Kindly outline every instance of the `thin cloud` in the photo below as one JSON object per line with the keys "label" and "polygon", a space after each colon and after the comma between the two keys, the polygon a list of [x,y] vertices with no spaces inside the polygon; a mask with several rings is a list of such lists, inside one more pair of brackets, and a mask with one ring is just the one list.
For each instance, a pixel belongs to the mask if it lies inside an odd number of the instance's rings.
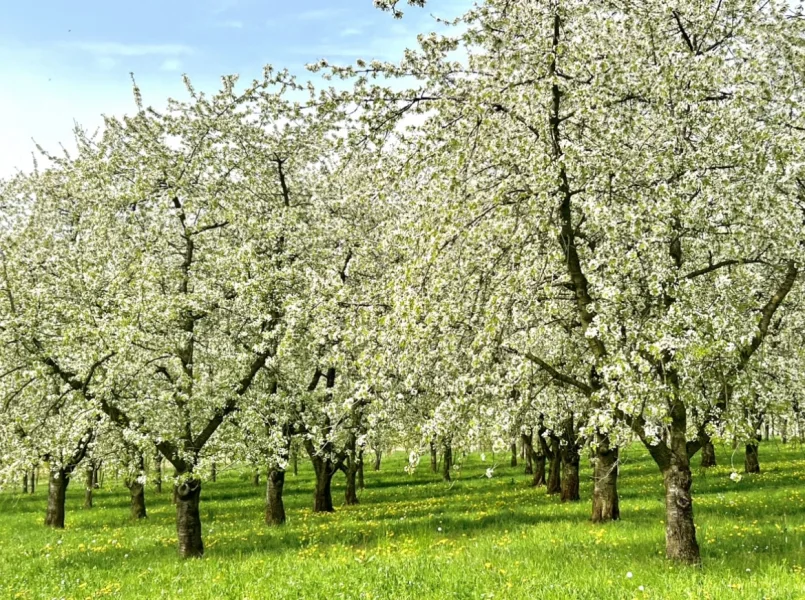
{"label": "thin cloud", "polygon": [[244,27],[244,23],[239,20],[229,20],[218,23],[219,27],[235,29],[241,29]]}
{"label": "thin cloud", "polygon": [[182,66],[182,62],[177,59],[167,59],[161,64],[160,69],[164,71],[171,71],[171,72],[180,70]]}
{"label": "thin cloud", "polygon": [[326,8],[324,9],[316,9],[300,12],[295,16],[300,20],[310,21],[313,20],[326,20],[346,13],[345,9],[340,9]]}
{"label": "thin cloud", "polygon": [[347,37],[360,35],[362,34],[362,30],[355,28],[346,28],[340,32],[340,36],[343,37]]}
{"label": "thin cloud", "polygon": [[124,56],[128,57],[139,56],[159,55],[164,56],[184,56],[193,54],[193,49],[189,46],[178,44],[127,44],[111,42],[74,42],[66,45],[76,49],[97,55],[108,56]]}

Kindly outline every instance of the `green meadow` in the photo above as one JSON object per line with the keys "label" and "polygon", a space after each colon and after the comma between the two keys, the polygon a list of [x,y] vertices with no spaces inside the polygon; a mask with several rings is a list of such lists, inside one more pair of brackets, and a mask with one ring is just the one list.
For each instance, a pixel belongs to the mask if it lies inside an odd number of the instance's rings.
{"label": "green meadow", "polygon": [[[379,473],[371,470],[369,460],[359,506],[340,507],[345,479],[339,473],[334,480],[335,514],[312,514],[313,473],[308,462],[300,463],[299,476],[288,475],[284,491],[288,522],[282,528],[267,528],[263,521],[264,487],[254,487],[246,470],[222,470],[216,483],[205,483],[202,493],[202,518],[206,555],[201,560],[182,560],[177,557],[174,509],[170,493],[147,492],[148,519],[137,523],[129,520],[127,488],[108,473],[91,509],[83,509],[83,481],[73,481],[68,492],[66,530],[58,531],[43,527],[46,499],[44,485],[31,496],[12,489],[0,494],[0,598],[45,599],[145,598],[222,599],[471,599],[732,598],[805,598],[805,447],[770,442],[761,445],[761,474],[730,481],[731,459],[741,472],[743,455],[723,446],[717,449],[720,466],[703,472],[694,468],[694,507],[703,566],[675,566],[664,559],[663,488],[660,474],[643,449],[635,446],[623,452],[620,484],[622,521],[603,525],[590,524],[591,469],[583,463],[582,503],[563,504],[540,488],[532,488],[521,466],[509,467],[507,455],[467,456],[455,482],[446,485],[423,464],[412,476],[402,471],[407,459],[401,452],[386,458]],[[489,466],[495,466],[494,478],[484,476]]]}

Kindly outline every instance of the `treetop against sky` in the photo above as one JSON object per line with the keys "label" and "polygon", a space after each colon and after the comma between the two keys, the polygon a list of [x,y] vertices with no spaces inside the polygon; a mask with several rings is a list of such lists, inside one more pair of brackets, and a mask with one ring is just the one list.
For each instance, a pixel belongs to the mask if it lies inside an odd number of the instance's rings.
{"label": "treetop against sky", "polygon": [[66,3],[56,0],[33,3],[7,3],[0,21],[0,74],[5,92],[0,95],[0,177],[31,168],[34,140],[52,152],[60,143],[71,144],[74,120],[91,130],[101,124],[101,114],[132,113],[130,72],[135,74],[148,103],[161,104],[167,96],[184,97],[185,93],[180,74],[187,73],[199,89],[216,90],[222,74],[241,73],[247,80],[260,74],[262,66],[269,63],[303,75],[304,65],[326,57],[336,63],[348,63],[358,59],[399,59],[404,48],[414,46],[417,33],[439,29],[434,17],[455,17],[471,4],[466,0],[434,0],[424,9],[407,9],[404,20],[395,20],[388,14],[374,9],[370,0],[306,0],[296,3],[250,0],[179,0],[168,3],[156,0],[106,2],[99,0]]}

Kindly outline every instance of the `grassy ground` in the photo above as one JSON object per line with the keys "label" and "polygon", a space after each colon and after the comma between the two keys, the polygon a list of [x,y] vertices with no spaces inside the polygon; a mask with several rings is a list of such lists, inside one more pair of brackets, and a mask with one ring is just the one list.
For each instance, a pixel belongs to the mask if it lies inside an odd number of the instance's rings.
{"label": "grassy ground", "polygon": [[[762,474],[730,482],[730,451],[718,448],[719,467],[694,476],[695,511],[703,559],[702,569],[670,565],[664,558],[663,496],[660,475],[642,448],[634,447],[624,453],[621,486],[622,522],[598,526],[589,523],[591,485],[587,476],[582,486],[582,503],[565,504],[530,486],[520,467],[510,469],[507,456],[468,458],[457,482],[447,487],[424,467],[411,477],[402,472],[405,457],[397,454],[385,460],[381,473],[368,470],[360,506],[339,508],[333,515],[312,515],[312,471],[306,463],[296,478],[289,476],[285,489],[289,521],[282,529],[267,529],[262,522],[263,489],[254,488],[245,473],[228,471],[202,489],[202,510],[206,555],[201,561],[177,559],[173,509],[169,493],[147,495],[149,518],[144,522],[129,522],[127,490],[108,476],[92,510],[81,509],[83,485],[75,481],[68,492],[66,531],[49,531],[42,524],[46,499],[44,485],[33,497],[11,492],[0,495],[0,598],[70,598],[295,599],[522,598],[526,599],[603,598],[805,598],[805,448],[770,444],[761,446]],[[343,475],[335,479],[334,494],[337,506],[343,497]],[[482,475],[494,460],[499,460],[493,480]]]}

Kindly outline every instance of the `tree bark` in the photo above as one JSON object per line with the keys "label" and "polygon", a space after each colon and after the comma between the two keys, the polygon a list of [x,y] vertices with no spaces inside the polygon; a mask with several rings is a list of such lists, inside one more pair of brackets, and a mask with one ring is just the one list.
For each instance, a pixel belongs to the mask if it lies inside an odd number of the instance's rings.
{"label": "tree bark", "polygon": [[48,500],[45,525],[54,528],[63,529],[65,521],[65,497],[67,488],[69,481],[66,468],[54,469],[50,471],[48,491]]}
{"label": "tree bark", "polygon": [[144,457],[141,453],[137,452],[136,459],[137,472],[135,476],[127,479],[125,483],[130,492],[130,503],[131,517],[135,520],[142,519],[147,517],[145,502],[144,487],[145,473],[146,471]]}
{"label": "tree bark", "polygon": [[380,471],[381,467],[382,451],[380,448],[375,449],[374,471]]}
{"label": "tree bark", "polygon": [[714,467],[717,465],[714,445],[710,440],[702,445],[702,449],[701,468],[709,468]]}
{"label": "tree bark", "polygon": [[435,441],[431,440],[430,445],[430,454],[431,470],[434,474],[438,472],[438,459],[436,446]]}
{"label": "tree bark", "polygon": [[561,481],[560,470],[561,460],[558,437],[551,436],[550,453],[548,456],[549,460],[549,472],[546,484],[546,493],[550,495],[556,494],[561,492]]}
{"label": "tree bark", "polygon": [[23,470],[23,482],[22,489],[23,487],[22,493],[24,494],[28,494],[29,489],[28,478],[28,472],[27,470]]}
{"label": "tree bark", "polygon": [[532,487],[538,487],[546,485],[546,457],[544,453],[532,451],[533,472],[532,483]]}
{"label": "tree bark", "polygon": [[570,441],[560,451],[562,467],[561,488],[561,492],[560,497],[562,502],[574,502],[580,500],[579,482],[579,473],[580,457],[578,449],[574,441]]}
{"label": "tree bark", "polygon": [[515,442],[511,442],[511,459],[510,466],[512,467],[516,467],[518,463],[517,460],[517,446]]}
{"label": "tree bark", "polygon": [[195,558],[203,556],[204,550],[202,538],[202,532],[199,508],[200,501],[201,481],[191,479],[175,487],[176,492],[177,522],[177,530],[179,545],[179,553],[182,558]]}
{"label": "tree bark", "polygon": [[259,487],[260,485],[260,472],[258,467],[254,471],[252,479],[252,483],[254,487]]}
{"label": "tree bark", "polygon": [[85,492],[84,503],[83,507],[88,509],[93,507],[93,490],[94,470],[95,469],[91,466],[86,469],[85,474],[86,479]]}
{"label": "tree bark", "polygon": [[758,450],[758,442],[751,442],[745,445],[745,473],[760,473],[759,457]]}
{"label": "tree bark", "polygon": [[688,563],[699,563],[699,548],[696,538],[691,493],[692,477],[689,466],[687,456],[683,460],[679,460],[671,464],[663,473],[666,495],[666,558]]}
{"label": "tree bark", "polygon": [[320,467],[316,467],[316,461],[314,461],[314,469],[316,473],[316,482],[314,494],[314,512],[334,512],[331,488],[331,483],[334,472],[326,466],[328,462],[318,458],[316,459],[322,463]]}
{"label": "tree bark", "polygon": [[358,488],[361,490],[365,489],[364,469],[363,452],[364,451],[360,451],[358,458],[358,463],[357,467],[358,469],[357,473],[358,479]]}
{"label": "tree bark", "polygon": [[277,468],[268,470],[267,481],[265,519],[266,524],[270,526],[279,526],[286,522],[286,515],[283,500],[283,493],[285,477],[285,470]]}
{"label": "tree bark", "polygon": [[136,479],[135,480],[127,482],[127,486],[130,492],[130,510],[132,519],[137,520],[142,519],[147,517],[146,507],[145,502],[144,485]]}
{"label": "tree bark", "polygon": [[30,472],[29,489],[29,493],[33,495],[35,492],[36,485],[38,481],[38,466],[34,466]]}
{"label": "tree bark", "polygon": [[618,448],[610,449],[608,441],[599,445],[595,452],[594,465],[594,483],[591,521],[595,523],[619,520],[620,516],[619,509],[619,497],[617,488],[618,468]]}
{"label": "tree bark", "polygon": [[292,471],[294,476],[298,476],[298,449],[293,447],[291,451],[291,455]]}
{"label": "tree bark", "polygon": [[[698,564],[700,560],[700,551],[696,537],[691,489],[692,477],[686,437],[687,423],[686,406],[677,399],[671,407],[671,421],[667,436],[668,443],[662,442],[658,444],[648,439],[641,438],[645,446],[654,459],[663,475],[665,490],[666,520],[666,558],[676,561],[691,564]],[[670,378],[673,383],[675,375],[672,371]]]}
{"label": "tree bark", "polygon": [[451,482],[452,456],[452,446],[448,443],[445,442],[443,452],[442,477],[443,481],[447,482]]}
{"label": "tree bark", "polygon": [[521,438],[522,444],[524,448],[524,457],[525,463],[524,474],[533,474],[533,434],[526,434],[522,433]]}

